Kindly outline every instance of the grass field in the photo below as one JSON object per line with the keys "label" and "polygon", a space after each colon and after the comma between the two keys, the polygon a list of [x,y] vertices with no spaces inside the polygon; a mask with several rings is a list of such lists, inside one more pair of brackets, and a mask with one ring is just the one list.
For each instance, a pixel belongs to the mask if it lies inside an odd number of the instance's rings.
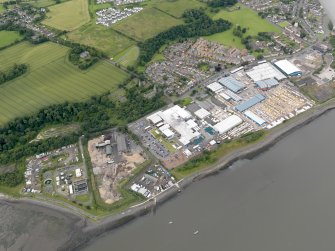
{"label": "grass field", "polygon": [[[212,18],[217,19],[222,18],[230,21],[233,25],[233,27],[239,25],[243,28],[247,28],[247,31],[245,35],[255,36],[260,32],[280,32],[280,29],[266,20],[259,17],[256,12],[244,6],[239,4],[240,8],[239,10],[232,11],[222,10]],[[227,46],[241,48],[243,48],[241,41],[238,37],[234,37],[232,32],[233,28],[225,32],[219,33],[206,37],[209,40],[218,42]]]}
{"label": "grass field", "polygon": [[137,61],[137,59],[139,55],[139,48],[135,45],[130,47],[121,53],[117,55],[114,59],[115,61],[125,67],[129,66],[133,66]]}
{"label": "grass field", "polygon": [[76,42],[94,47],[106,53],[108,56],[113,57],[135,44],[135,41],[131,40],[128,38],[118,33],[110,28],[95,24],[94,22],[89,24],[85,25],[78,29],[74,31],[67,34],[67,38],[71,40]]}
{"label": "grass field", "polygon": [[180,18],[186,9],[197,9],[201,7],[206,7],[206,4],[201,2],[197,0],[158,0],[152,5],[159,9],[175,17]]}
{"label": "grass field", "polygon": [[0,13],[4,11],[5,10],[2,4],[0,4]]}
{"label": "grass field", "polygon": [[72,0],[67,2],[66,2],[49,7],[50,12],[47,13],[47,19],[43,23],[47,25],[55,28],[61,30],[65,30],[70,31],[78,28],[84,24],[89,22],[90,18],[88,10],[88,0]]}
{"label": "grass field", "polygon": [[[54,0],[24,0],[26,1],[21,1],[27,3],[28,3],[35,7],[39,8],[48,7],[56,4],[56,1]],[[69,0],[60,0],[60,2],[64,2]]]}
{"label": "grass field", "polygon": [[85,72],[82,72],[67,61],[68,48],[52,43],[46,43],[36,46],[24,42],[0,51],[0,66],[9,67],[15,63],[27,63],[29,66],[29,72],[22,76],[0,86],[0,125],[5,123],[14,118],[30,114],[37,111],[43,107],[53,104],[60,103],[67,101],[81,101],[87,99],[88,97],[110,91],[117,96],[122,95],[121,91],[118,87],[118,84],[125,80],[128,76],[127,74],[109,63],[105,61],[98,63]]}
{"label": "grass field", "polygon": [[2,48],[6,46],[10,45],[16,41],[21,40],[22,38],[22,37],[18,32],[14,31],[0,31],[0,48]]}
{"label": "grass field", "polygon": [[112,28],[122,33],[139,41],[143,41],[154,36],[160,32],[164,31],[174,26],[181,24],[182,20],[177,19],[170,16],[154,8],[147,8],[142,11],[127,18],[114,25]]}
{"label": "grass field", "polygon": [[283,28],[287,27],[287,26],[291,24],[287,21],[282,21],[284,22],[280,22],[278,25]]}

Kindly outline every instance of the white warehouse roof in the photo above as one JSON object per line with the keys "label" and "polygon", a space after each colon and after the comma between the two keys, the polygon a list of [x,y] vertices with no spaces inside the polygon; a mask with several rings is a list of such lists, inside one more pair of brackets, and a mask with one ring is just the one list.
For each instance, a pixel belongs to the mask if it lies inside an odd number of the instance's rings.
{"label": "white warehouse roof", "polygon": [[286,76],[270,63],[264,63],[254,67],[249,71],[245,73],[255,82],[267,79],[274,78],[279,81],[286,78]]}
{"label": "white warehouse roof", "polygon": [[176,105],[166,110],[158,112],[158,115],[168,124],[179,134],[180,134],[180,140],[183,144],[187,144],[192,140],[200,135],[200,133],[190,128],[188,123],[186,123],[186,119],[188,119],[192,117],[192,116],[189,112],[182,108],[177,105]]}
{"label": "white warehouse roof", "polygon": [[237,126],[241,124],[243,121],[240,117],[236,115],[232,115],[220,122],[215,125],[214,124],[214,129],[218,132],[220,133],[218,134],[223,134],[227,132]]}
{"label": "white warehouse roof", "polygon": [[211,90],[212,92],[217,93],[223,90],[223,86],[217,82],[213,82],[213,83],[208,85],[207,88]]}
{"label": "white warehouse roof", "polygon": [[166,138],[170,138],[174,136],[174,134],[170,129],[166,129],[161,132],[165,135]]}
{"label": "white warehouse roof", "polygon": [[202,108],[198,110],[194,113],[198,118],[203,119],[209,116],[210,115],[210,111],[209,113],[206,109]]}
{"label": "white warehouse roof", "polygon": [[162,118],[157,114],[159,113],[154,113],[156,114],[153,114],[147,117],[147,120],[151,121],[153,124],[156,124],[162,121]]}
{"label": "white warehouse roof", "polygon": [[287,60],[281,60],[274,63],[279,69],[287,75],[292,76],[297,75],[301,75],[302,73],[300,69],[293,64]]}

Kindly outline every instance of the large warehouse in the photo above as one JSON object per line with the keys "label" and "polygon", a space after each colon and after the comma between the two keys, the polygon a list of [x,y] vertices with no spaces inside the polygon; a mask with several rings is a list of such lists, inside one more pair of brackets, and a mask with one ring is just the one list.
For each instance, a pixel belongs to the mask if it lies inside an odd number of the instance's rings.
{"label": "large warehouse", "polygon": [[241,124],[243,121],[241,118],[236,115],[232,115],[220,122],[215,125],[214,124],[214,128],[219,134],[223,134],[227,132],[237,126]]}
{"label": "large warehouse", "polygon": [[248,100],[236,106],[235,109],[241,113],[255,105],[263,101],[266,97],[260,94],[258,94]]}
{"label": "large warehouse", "polygon": [[245,84],[244,84],[230,76],[228,77],[226,77],[219,79],[219,83],[226,87],[228,89],[234,92],[235,93],[237,93],[244,89],[246,87]]}
{"label": "large warehouse", "polygon": [[191,125],[195,123],[188,121],[194,118],[192,116],[189,112],[177,105],[176,105],[164,111],[159,111],[152,115],[147,117],[147,119],[158,127],[164,135],[165,137],[170,138],[174,137],[174,132],[170,128],[179,134],[179,140],[183,145],[187,145],[194,139],[195,139],[201,135],[197,128]]}
{"label": "large warehouse", "polygon": [[254,67],[249,71],[245,73],[255,82],[273,78],[279,81],[284,79],[287,77],[286,76],[270,63],[262,63],[264,64],[260,64]]}
{"label": "large warehouse", "polygon": [[297,67],[293,64],[287,60],[281,60],[274,63],[274,65],[282,72],[286,75],[289,76],[293,77],[294,76],[300,76],[302,75],[302,71]]}

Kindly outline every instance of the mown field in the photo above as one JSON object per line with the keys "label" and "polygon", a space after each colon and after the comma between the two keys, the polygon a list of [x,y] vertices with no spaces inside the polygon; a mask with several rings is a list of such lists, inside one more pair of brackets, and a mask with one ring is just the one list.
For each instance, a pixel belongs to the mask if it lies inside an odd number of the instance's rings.
{"label": "mown field", "polygon": [[160,32],[164,31],[174,26],[181,24],[183,21],[175,18],[155,8],[150,8],[145,9],[140,12],[125,19],[117,23],[112,27],[116,30],[126,35],[139,41],[143,41],[154,36]]}
{"label": "mown field", "polygon": [[[23,2],[29,3],[29,4],[33,5],[33,6],[38,8],[47,7],[57,4],[55,0],[25,0],[21,2]],[[64,2],[69,0],[60,0],[60,2]]]}
{"label": "mown field", "polygon": [[205,7],[208,6],[204,3],[197,0],[172,0],[174,1],[168,0],[157,0],[153,2],[152,6],[153,6],[175,17],[180,18],[186,9],[197,9],[201,7]]}
{"label": "mown field", "polygon": [[125,50],[114,58],[115,62],[119,63],[120,64],[125,67],[134,65],[136,62],[140,52],[138,46],[134,45]]}
{"label": "mown field", "polygon": [[124,81],[128,76],[127,74],[106,61],[98,63],[85,72],[82,72],[67,61],[68,48],[52,43],[46,43],[36,46],[24,42],[4,50],[0,51],[0,65],[5,68],[10,66],[15,63],[27,63],[29,66],[29,72],[22,76],[0,86],[0,126],[15,118],[33,113],[46,106],[67,101],[81,101],[87,99],[88,97],[110,91],[117,96],[122,94],[117,85]]}
{"label": "mown field", "polygon": [[16,41],[20,41],[22,38],[22,37],[18,32],[12,31],[0,31],[0,48],[2,48],[6,46],[10,45]]}
{"label": "mown field", "polygon": [[[238,4],[237,6],[241,6],[239,10],[230,11],[226,10],[222,10],[213,16],[213,19],[217,19],[221,18],[231,21],[234,27],[239,25],[243,28],[247,28],[247,31],[245,35],[255,36],[260,32],[274,32],[279,33],[280,29],[266,20],[258,16],[257,12],[254,11],[242,5]],[[233,28],[228,31],[221,33],[216,34],[206,37],[209,40],[218,42],[231,47],[243,48],[241,41],[238,37],[233,37]]]}
{"label": "mown field", "polygon": [[42,22],[45,24],[52,27],[57,28],[55,29],[70,31],[78,28],[84,24],[90,21],[90,18],[88,10],[88,0],[72,0],[67,2],[66,2],[49,7],[50,12],[47,13],[47,18]]}
{"label": "mown field", "polygon": [[68,39],[87,45],[94,47],[106,53],[108,56],[113,57],[135,44],[136,42],[118,33],[112,29],[101,25],[97,25],[94,23],[89,23],[74,31],[69,33],[66,35]]}
{"label": "mown field", "polygon": [[[143,41],[158,34],[159,33],[183,22],[181,18],[183,12],[188,9],[203,7],[205,4],[197,0],[153,0],[145,2],[141,5],[145,8],[143,11],[123,20],[112,27],[105,27],[101,25],[96,25],[95,22],[96,17],[95,14],[96,10],[110,7],[110,3],[102,4],[96,4],[94,0],[89,0],[89,11],[94,18],[88,23],[66,34],[66,39],[94,47],[104,52],[109,56],[118,60],[126,54],[125,59],[120,61],[121,64],[126,66],[131,65],[136,62],[138,54],[137,47],[133,46],[139,41]],[[53,1],[51,0],[38,0],[41,1]]]}

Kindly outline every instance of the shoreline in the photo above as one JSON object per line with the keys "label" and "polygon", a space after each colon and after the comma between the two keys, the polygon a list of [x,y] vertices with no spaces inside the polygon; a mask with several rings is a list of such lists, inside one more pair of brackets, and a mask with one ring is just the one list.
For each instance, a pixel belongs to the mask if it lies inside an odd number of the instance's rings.
{"label": "shoreline", "polygon": [[218,174],[221,171],[226,169],[238,160],[247,159],[251,159],[266,151],[287,136],[302,127],[310,123],[316,119],[330,111],[335,109],[335,103],[329,100],[330,104],[318,107],[314,110],[310,110],[308,114],[303,115],[290,123],[281,125],[281,128],[276,128],[262,141],[253,145],[247,146],[229,153],[218,160],[217,163],[191,175],[179,181],[178,184],[179,188],[175,186],[160,194],[156,197],[156,205],[154,205],[152,199],[131,208],[124,214],[120,214],[104,218],[94,225],[91,225],[82,230],[86,236],[86,240],[78,245],[75,244],[76,240],[71,240],[64,244],[60,250],[79,250],[87,245],[103,234],[116,229],[137,218],[138,217],[146,215],[151,212],[153,208],[158,207],[178,195],[179,191],[185,189],[194,182],[199,181],[209,176]]}
{"label": "shoreline", "polygon": [[169,200],[175,197],[181,190],[185,189],[193,183],[209,176],[218,174],[221,171],[226,169],[238,160],[247,159],[251,159],[263,153],[287,136],[302,127],[306,125],[335,108],[335,101],[328,101],[330,104],[325,104],[308,111],[300,117],[293,118],[294,121],[290,121],[275,128],[269,133],[265,139],[257,143],[233,151],[222,157],[214,164],[205,169],[199,171],[177,182],[177,185],[171,187],[155,197],[140,204],[131,207],[119,214],[104,217],[95,222],[90,221],[81,215],[72,212],[69,208],[65,208],[61,206],[41,201],[28,198],[14,199],[8,196],[0,194],[0,201],[16,204],[26,203],[63,213],[69,217],[77,217],[78,219],[73,230],[81,229],[80,234],[73,232],[69,238],[62,244],[58,250],[79,250],[95,240],[105,233],[116,229],[137,218],[148,214]]}

